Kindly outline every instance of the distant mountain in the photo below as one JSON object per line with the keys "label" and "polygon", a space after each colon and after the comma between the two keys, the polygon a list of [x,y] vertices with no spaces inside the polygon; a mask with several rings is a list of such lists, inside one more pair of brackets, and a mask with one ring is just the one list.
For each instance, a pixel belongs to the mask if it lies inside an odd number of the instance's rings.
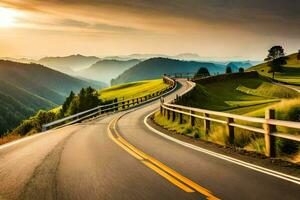
{"label": "distant mountain", "polygon": [[173,56],[170,56],[162,54],[132,54],[128,55],[112,56],[107,56],[102,59],[109,60],[119,60],[123,61],[128,60],[136,59],[141,61],[156,57],[160,57],[169,58]]}
{"label": "distant mountain", "polygon": [[73,75],[74,73],[74,71],[86,68],[97,62],[99,59],[98,57],[92,56],[85,56],[81,55],[77,54],[79,55],[72,55],[64,57],[46,57],[39,60],[38,63],[39,63],[53,69],[69,74]]}
{"label": "distant mountain", "polygon": [[105,60],[100,60],[87,69],[81,70],[77,72],[78,76],[107,83],[110,84],[111,79],[116,77],[122,73],[126,70],[140,62],[140,60],[135,59],[127,60],[123,60],[125,61],[120,60],[104,59]]}
{"label": "distant mountain", "polygon": [[4,57],[0,58],[2,60],[7,60],[20,63],[29,63],[27,64],[32,63],[37,63],[38,61],[33,59],[23,58],[17,58],[7,57]]}
{"label": "distant mountain", "polygon": [[205,67],[212,73],[219,73],[224,72],[225,66],[211,63],[203,62],[189,61],[185,61],[158,57],[160,58],[152,58],[144,61],[138,64],[127,70],[115,79],[112,80],[112,85],[120,84],[122,83],[135,81],[149,79],[154,79],[162,77],[163,74],[169,74],[183,72],[190,72],[195,73],[201,67]]}
{"label": "distant mountain", "polygon": [[24,119],[33,114],[40,109],[49,109],[54,107],[63,103],[64,99],[68,96],[71,90],[78,92],[83,87],[96,86],[96,83],[94,83],[75,78],[57,71],[48,68],[38,64],[30,64],[18,63],[10,61],[0,60],[0,135],[8,129],[15,127],[22,119]]}
{"label": "distant mountain", "polygon": [[183,54],[179,54],[175,56],[173,56],[174,59],[187,60],[191,60],[196,61],[203,60],[203,57],[200,57],[198,54],[194,53],[181,53]]}

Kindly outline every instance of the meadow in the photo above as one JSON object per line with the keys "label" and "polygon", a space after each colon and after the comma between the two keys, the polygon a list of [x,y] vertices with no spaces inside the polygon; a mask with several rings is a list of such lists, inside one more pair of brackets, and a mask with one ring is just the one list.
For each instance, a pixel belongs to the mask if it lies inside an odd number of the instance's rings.
{"label": "meadow", "polygon": [[[297,59],[297,53],[288,55],[287,64],[282,67],[282,71],[280,72],[276,72],[275,74],[275,78],[276,80],[290,84],[296,85],[300,86],[300,60]],[[263,63],[261,64],[247,69],[247,71],[256,71],[262,75],[268,77],[272,78],[272,73],[269,73],[270,69],[271,68],[267,65],[270,63]]]}
{"label": "meadow", "polygon": [[158,79],[154,80],[149,80],[134,82],[127,83],[118,85],[103,89],[99,91],[99,98],[105,101],[106,100],[111,100],[116,98],[120,100],[125,100],[133,98],[136,98],[152,94],[158,91],[164,90],[168,88],[169,86],[168,84],[164,83],[162,79]]}

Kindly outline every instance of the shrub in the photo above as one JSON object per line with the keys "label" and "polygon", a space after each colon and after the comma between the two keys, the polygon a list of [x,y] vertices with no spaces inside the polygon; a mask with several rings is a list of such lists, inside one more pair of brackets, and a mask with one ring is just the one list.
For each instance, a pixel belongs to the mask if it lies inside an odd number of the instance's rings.
{"label": "shrub", "polygon": [[227,66],[226,69],[226,74],[231,74],[232,72],[232,70],[230,66]]}

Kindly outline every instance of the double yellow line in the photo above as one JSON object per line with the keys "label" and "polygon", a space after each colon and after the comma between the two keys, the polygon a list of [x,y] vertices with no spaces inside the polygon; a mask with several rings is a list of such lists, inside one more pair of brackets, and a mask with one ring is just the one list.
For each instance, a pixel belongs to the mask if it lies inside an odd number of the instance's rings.
{"label": "double yellow line", "polygon": [[116,124],[120,117],[118,117],[111,121],[108,127],[108,133],[110,138],[117,144],[138,160],[142,162],[143,164],[157,173],[163,177],[170,182],[186,192],[191,193],[196,191],[204,195],[210,200],[217,200],[218,198],[216,197],[208,190],[180,174],[152,157],[146,154],[129,143],[119,134],[116,128]]}

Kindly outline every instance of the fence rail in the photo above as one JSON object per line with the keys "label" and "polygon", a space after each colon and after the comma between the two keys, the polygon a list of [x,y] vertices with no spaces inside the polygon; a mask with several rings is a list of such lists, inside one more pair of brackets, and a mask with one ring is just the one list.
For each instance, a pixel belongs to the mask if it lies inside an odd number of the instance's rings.
{"label": "fence rail", "polygon": [[42,131],[45,131],[55,127],[57,128],[60,127],[65,126],[79,122],[92,117],[102,115],[113,112],[123,111],[149,102],[159,98],[171,92],[176,88],[177,84],[172,78],[165,76],[164,75],[163,80],[164,82],[170,86],[166,89],[162,90],[152,93],[152,94],[139,97],[116,102],[109,104],[98,106],[94,108],[75,114],[55,121],[45,124],[42,127]]}
{"label": "fence rail", "polygon": [[[195,126],[195,119],[197,118],[203,120],[204,132],[208,135],[211,127],[209,122],[214,122],[219,123],[225,125],[227,130],[229,134],[229,143],[234,145],[234,127],[246,130],[257,133],[264,134],[265,142],[265,152],[266,156],[270,157],[274,157],[276,153],[276,149],[275,140],[276,137],[290,140],[300,142],[300,123],[296,122],[280,120],[275,120],[275,110],[270,109],[266,110],[265,118],[251,117],[233,114],[190,107],[178,105],[175,104],[176,100],[194,88],[196,84],[193,82],[187,81],[191,86],[189,90],[186,91],[174,100],[167,102],[161,101],[160,111],[162,115],[173,121],[177,120],[176,119],[176,113],[179,118],[179,123],[183,124],[183,115],[187,116],[190,118],[189,122],[191,126]],[[295,129],[299,130],[299,135],[293,135],[293,134],[277,132],[277,126]],[[242,124],[243,121],[246,122],[256,123],[261,125],[261,128],[255,126]]]}

